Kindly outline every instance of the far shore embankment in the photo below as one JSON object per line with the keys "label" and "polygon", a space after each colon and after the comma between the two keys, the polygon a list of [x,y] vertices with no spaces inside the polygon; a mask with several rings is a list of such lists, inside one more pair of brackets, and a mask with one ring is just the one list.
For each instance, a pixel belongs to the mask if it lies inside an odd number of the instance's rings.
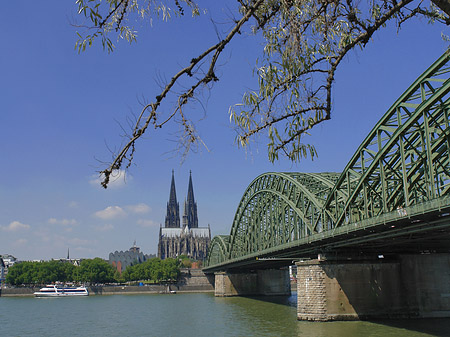
{"label": "far shore embankment", "polygon": [[[144,294],[155,294],[177,292],[181,293],[196,292],[214,292],[213,277],[207,276],[199,269],[182,269],[179,281],[175,283],[142,285],[111,285],[89,286],[87,287],[90,295],[95,295]],[[26,296],[33,296],[34,291],[39,291],[40,287],[9,287],[7,288],[0,289],[0,297]]]}

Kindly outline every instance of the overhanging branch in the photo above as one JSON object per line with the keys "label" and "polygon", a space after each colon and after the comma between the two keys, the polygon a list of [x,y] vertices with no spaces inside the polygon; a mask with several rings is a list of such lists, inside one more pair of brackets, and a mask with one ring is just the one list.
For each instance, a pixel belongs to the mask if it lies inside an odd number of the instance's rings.
{"label": "overhanging branch", "polygon": [[[179,71],[170,81],[156,98],[155,103],[147,104],[141,111],[131,137],[119,153],[115,155],[111,164],[104,170],[99,172],[104,176],[101,186],[107,188],[112,173],[122,167],[124,160],[128,160],[127,168],[132,162],[135,149],[135,143],[147,130],[150,124],[154,124],[154,128],[160,128],[174,117],[177,111],[192,98],[197,88],[202,84],[206,84],[217,79],[214,73],[214,68],[219,57],[225,47],[240,30],[245,23],[252,17],[255,12],[265,1],[263,0],[257,0],[251,6],[247,6],[245,14],[235,25],[224,39],[208,49],[197,57],[192,59],[190,65]],[[212,53],[207,73],[201,78],[185,92],[179,95],[178,107],[172,115],[162,123],[157,124],[157,110],[161,103],[174,86],[183,75],[192,76],[192,69]],[[145,112],[150,111],[142,126],[140,125],[145,116]],[[183,116],[182,122],[185,128],[187,121]]]}

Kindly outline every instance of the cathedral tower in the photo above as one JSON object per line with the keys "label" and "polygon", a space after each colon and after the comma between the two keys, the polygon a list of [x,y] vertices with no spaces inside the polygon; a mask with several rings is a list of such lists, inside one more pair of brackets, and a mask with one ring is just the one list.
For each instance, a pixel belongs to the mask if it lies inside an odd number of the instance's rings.
{"label": "cathedral tower", "polygon": [[172,176],[170,192],[169,201],[167,204],[167,212],[165,220],[165,227],[168,228],[180,228],[179,202],[177,202],[174,177],[174,172],[172,169]]}
{"label": "cathedral tower", "polygon": [[198,228],[198,227],[197,205],[194,198],[194,194],[192,180],[192,175],[190,170],[190,175],[189,179],[187,199],[184,204],[183,227],[192,228]]}
{"label": "cathedral tower", "polygon": [[190,172],[187,197],[184,204],[184,211],[182,221],[184,227],[180,228],[179,205],[176,199],[174,176],[174,172],[172,170],[172,178],[169,201],[167,204],[167,213],[165,221],[165,227],[160,227],[158,250],[158,255],[161,259],[170,258],[176,258],[183,254],[195,260],[202,260],[206,258],[209,245],[211,241],[211,232],[209,227],[198,227],[197,205],[195,201],[192,180],[192,173]]}

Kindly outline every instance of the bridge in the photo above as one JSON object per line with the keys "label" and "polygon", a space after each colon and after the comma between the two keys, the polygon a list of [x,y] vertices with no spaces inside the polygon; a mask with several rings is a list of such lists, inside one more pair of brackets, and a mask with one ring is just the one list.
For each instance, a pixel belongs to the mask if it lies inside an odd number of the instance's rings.
{"label": "bridge", "polygon": [[[360,318],[376,316],[450,316],[450,93],[450,53],[447,51],[421,75],[410,86],[395,102],[370,132],[341,173],[264,173],[250,183],[239,204],[229,234],[213,237],[203,272],[216,274],[216,295],[251,294],[260,290],[245,283],[264,284],[265,289],[275,289],[272,281],[262,279],[281,277],[281,293],[285,292],[286,272],[282,267],[297,264],[298,319],[322,320]],[[424,303],[424,295],[434,304]]]}

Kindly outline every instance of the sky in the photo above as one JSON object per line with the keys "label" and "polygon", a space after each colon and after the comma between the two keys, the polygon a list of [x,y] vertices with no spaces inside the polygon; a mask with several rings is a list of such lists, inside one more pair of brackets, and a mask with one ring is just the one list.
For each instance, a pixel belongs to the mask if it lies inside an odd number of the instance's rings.
{"label": "sky", "polygon": [[230,9],[234,8],[236,1],[200,1],[200,7],[208,13],[196,19],[185,18],[162,22],[155,19],[152,24],[136,23],[139,32],[138,43],[130,44],[118,40],[116,51],[108,55],[98,44],[80,54],[75,51],[77,12],[75,1],[50,0],[46,1],[17,0],[4,2],[0,15],[0,173],[0,254],[11,254],[20,260],[64,258],[69,248],[71,258],[107,258],[110,252],[126,250],[135,242],[145,254],[156,254],[160,224],[164,224],[172,171],[174,169],[177,196],[182,214],[191,170],[200,226],[210,225],[212,235],[229,234],[236,209],[245,190],[252,180],[265,172],[341,172],[359,145],[381,117],[408,86],[444,52],[448,45],[441,37],[442,32],[448,34],[448,28],[441,25],[430,25],[424,20],[410,21],[399,33],[391,26],[376,34],[365,49],[352,52],[344,61],[336,76],[331,120],[314,129],[308,140],[316,147],[319,157],[313,160],[307,159],[295,164],[283,159],[273,165],[267,160],[266,143],[262,137],[247,151],[237,148],[234,143],[235,133],[229,120],[229,106],[240,102],[243,92],[257,83],[252,71],[262,47],[259,40],[244,33],[226,49],[217,72],[220,79],[209,93],[202,96],[202,103],[192,107],[189,112],[197,121],[198,130],[207,147],[190,154],[184,161],[175,153],[178,125],[150,132],[138,144],[133,165],[125,171],[106,190],[100,187],[98,173],[111,158],[111,151],[119,148],[130,118],[139,113],[142,100],[150,100],[160,92],[160,83],[173,75],[207,47],[217,42],[216,30],[223,34],[228,26]]}

